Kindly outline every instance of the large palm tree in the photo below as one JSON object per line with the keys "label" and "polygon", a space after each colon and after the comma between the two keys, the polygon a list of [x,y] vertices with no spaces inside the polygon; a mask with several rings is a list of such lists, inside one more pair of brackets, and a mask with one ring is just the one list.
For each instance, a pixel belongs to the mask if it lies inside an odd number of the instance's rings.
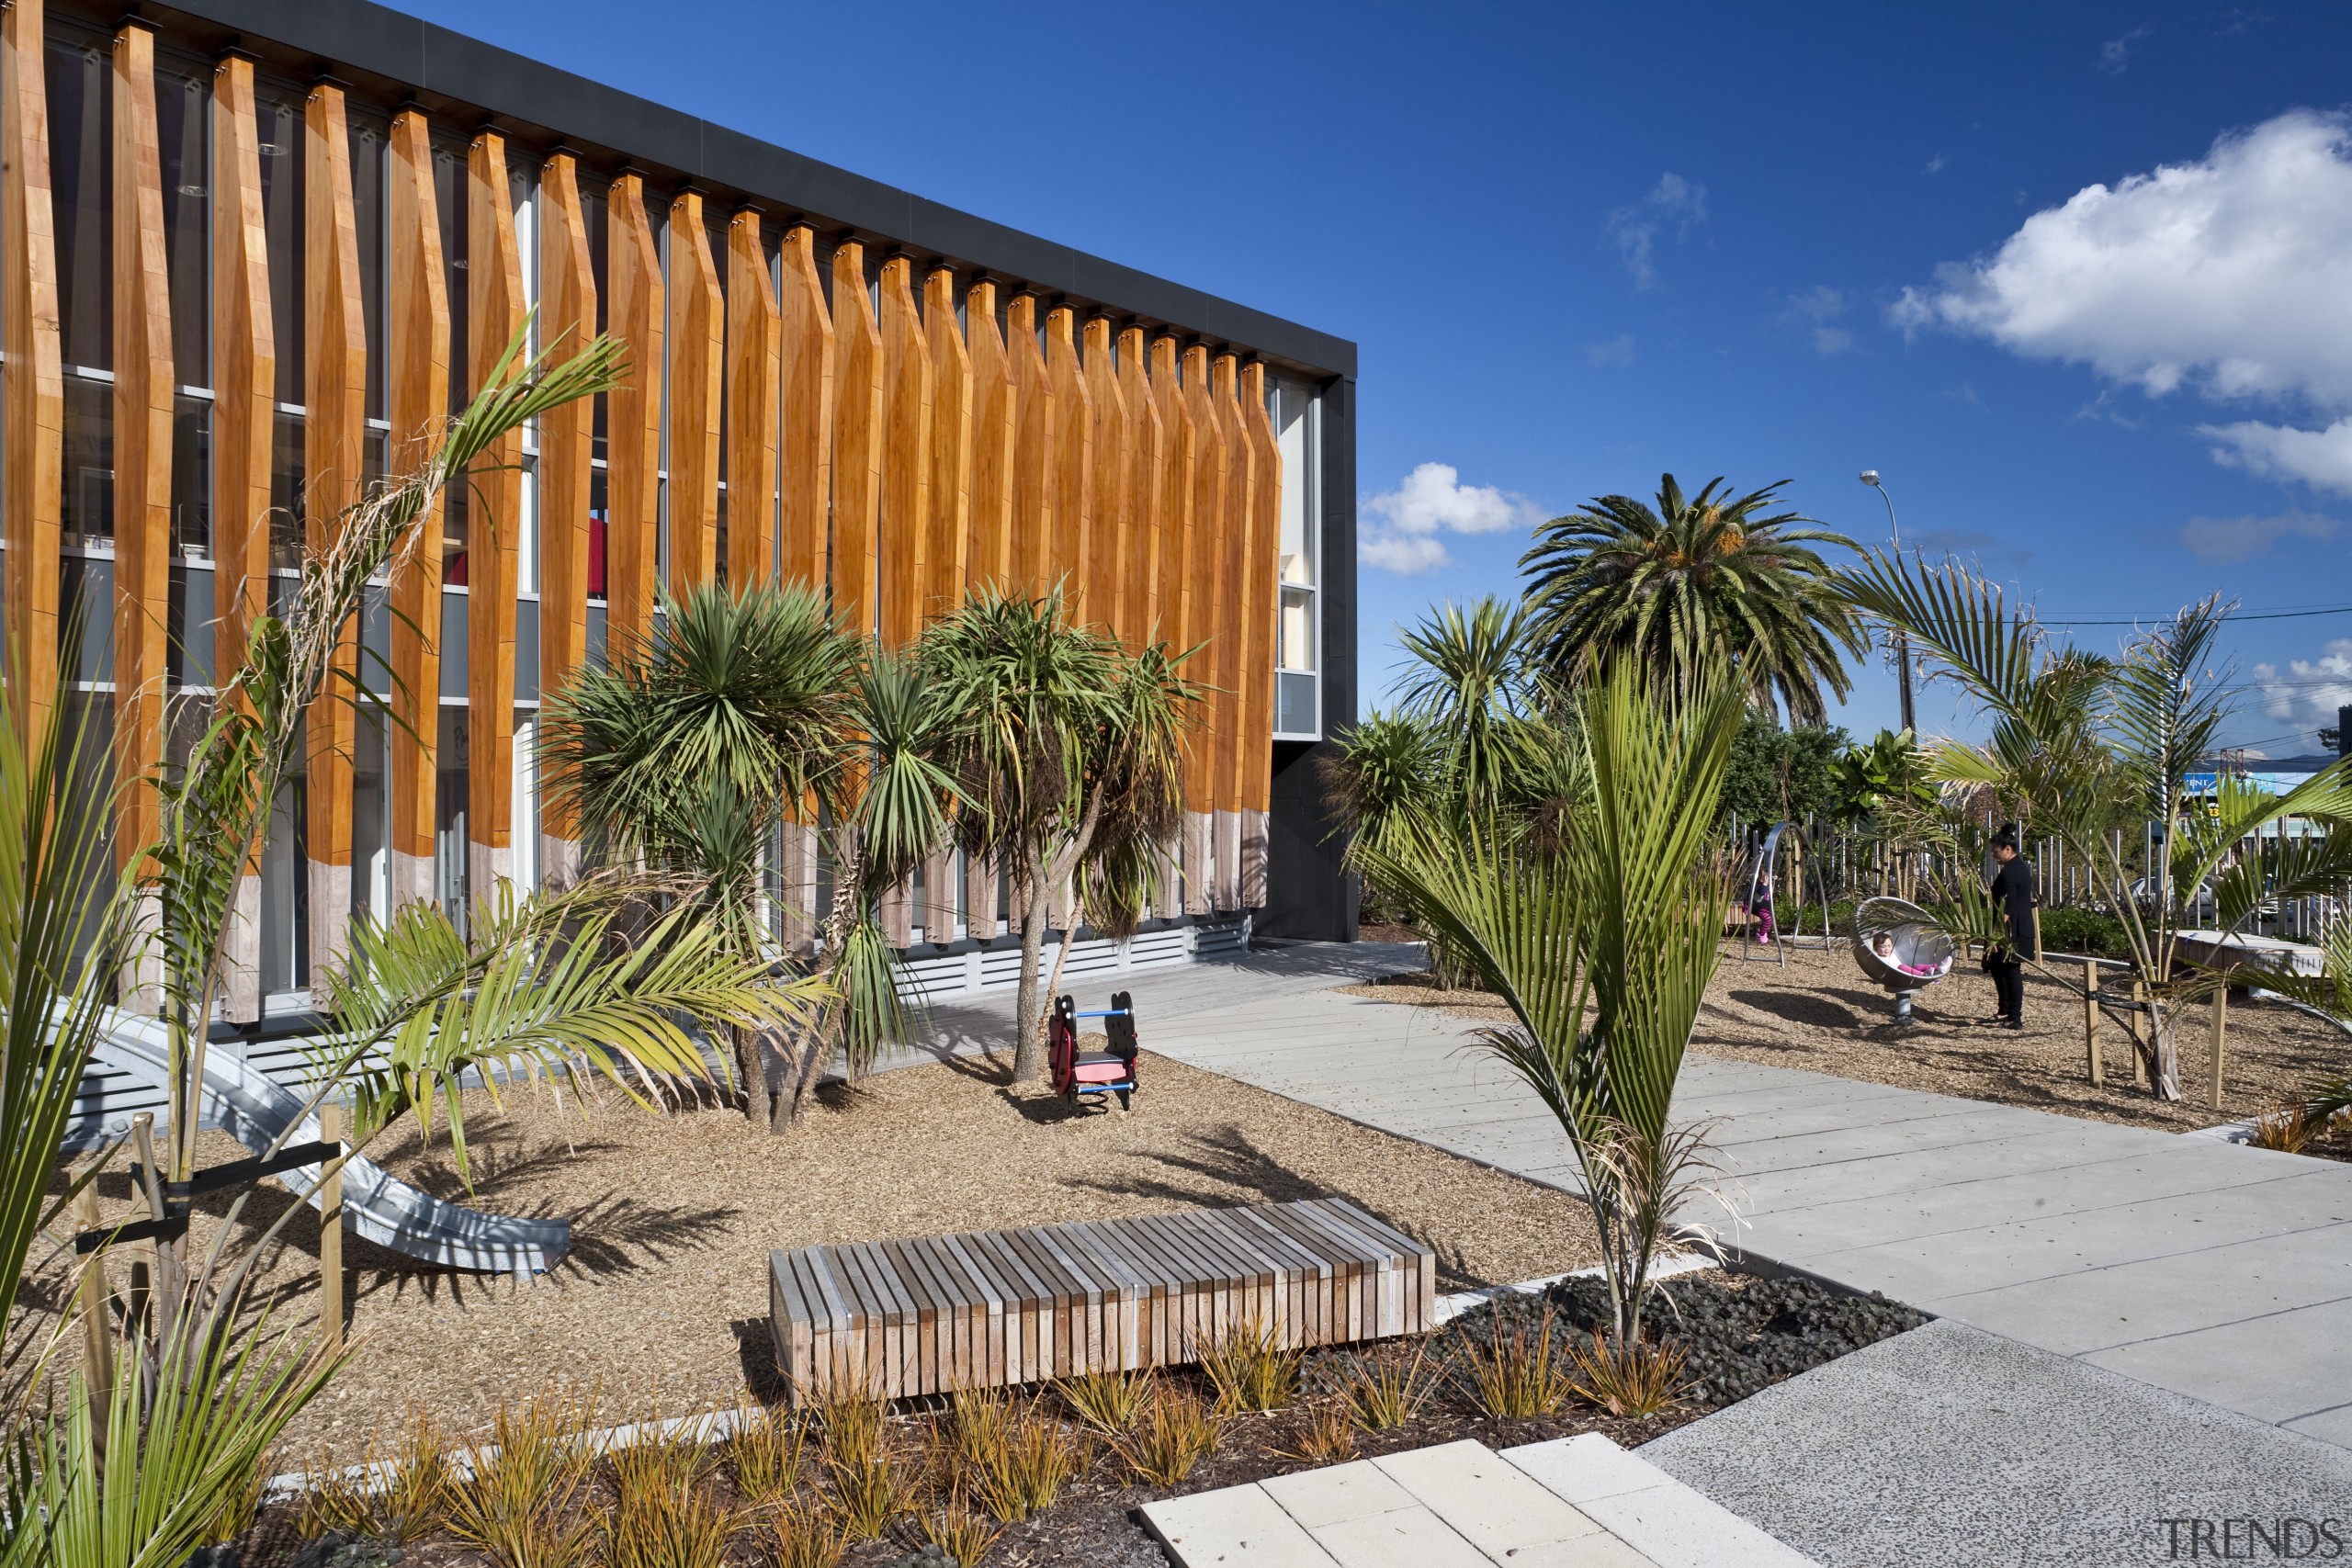
{"label": "large palm tree", "polygon": [[1626,651],[1660,676],[1706,659],[1738,671],[1755,704],[1784,705],[1792,723],[1817,724],[1825,718],[1824,689],[1842,699],[1850,687],[1838,650],[1859,657],[1868,647],[1863,623],[1836,590],[1833,570],[1813,546],[1856,547],[1792,510],[1774,511],[1786,480],[1736,497],[1720,476],[1689,497],[1670,472],[1662,476],[1655,507],[1630,496],[1611,493],[1542,525],[1521,563],[1545,661],[1556,678],[1573,682],[1599,658]]}

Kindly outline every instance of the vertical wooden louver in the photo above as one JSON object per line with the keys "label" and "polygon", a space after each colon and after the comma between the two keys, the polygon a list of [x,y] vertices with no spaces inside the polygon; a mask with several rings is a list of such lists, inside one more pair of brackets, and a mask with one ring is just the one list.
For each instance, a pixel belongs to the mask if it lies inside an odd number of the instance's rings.
{"label": "vertical wooden louver", "polygon": [[763,239],[761,212],[748,206],[733,214],[729,226],[727,369],[729,405],[727,468],[728,525],[727,578],[731,590],[740,593],[749,584],[767,581],[775,575],[777,458],[779,390],[778,307]]}
{"label": "vertical wooden louver", "polygon": [[1238,400],[1238,358],[1229,352],[1217,355],[1213,371],[1213,394],[1227,469],[1218,554],[1218,637],[1222,679],[1217,695],[1216,807],[1216,903],[1221,909],[1239,908],[1241,851],[1241,721],[1244,682],[1248,680],[1243,602],[1246,560],[1250,558],[1255,465]]}
{"label": "vertical wooden louver", "polygon": [[[469,514],[467,649],[469,724],[468,860],[470,892],[481,897],[512,875],[513,755],[518,543],[522,527],[521,433],[516,430],[492,446],[468,474],[473,502]],[[490,384],[499,361],[524,321],[526,307],[503,136],[487,130],[477,134],[469,152],[468,303],[469,382],[477,391]]]}
{"label": "vertical wooden louver", "polygon": [[1035,296],[1023,291],[1007,301],[1005,328],[1006,348],[1013,381],[1015,418],[1011,518],[1004,579],[1009,591],[1037,592],[1052,581],[1046,568],[1051,547],[1055,493],[1052,460],[1056,446],[1057,409],[1053,388],[1039,342]]}
{"label": "vertical wooden louver", "polygon": [[[923,533],[920,563],[919,615],[922,624],[954,614],[965,593],[969,557],[974,383],[971,357],[958,326],[954,269],[940,265],[926,277],[923,297],[923,325],[933,373],[929,521]],[[954,939],[958,903],[954,851],[944,850],[926,861],[923,876],[926,899],[917,915],[928,942],[944,942]]]}
{"label": "vertical wooden louver", "polygon": [[966,295],[966,333],[972,372],[971,459],[967,583],[975,587],[988,583],[1003,584],[1011,580],[1017,406],[1012,365],[997,321],[997,285],[984,278],[975,282]]}
{"label": "vertical wooden louver", "polygon": [[[783,577],[824,595],[828,579],[836,341],[816,257],[814,230],[803,222],[788,228],[782,242],[778,329],[781,400],[779,536]],[[814,801],[804,800],[785,829],[780,875],[786,944],[797,953],[809,952],[815,926],[818,868]]]}
{"label": "vertical wooden louver", "polygon": [[1227,471],[1222,430],[1209,389],[1210,357],[1206,346],[1193,344],[1183,355],[1183,399],[1193,429],[1193,480],[1187,530],[1187,648],[1198,648],[1192,674],[1195,683],[1208,688],[1201,723],[1191,737],[1187,773],[1187,836],[1182,849],[1187,913],[1203,914],[1214,910],[1216,767],[1221,717],[1220,700],[1226,682],[1220,597]]}
{"label": "vertical wooden louver", "polygon": [[45,14],[42,0],[17,0],[0,12],[0,344],[6,359],[0,370],[0,521],[6,541],[5,619],[13,703],[28,735],[38,735],[46,723],[57,682],[62,503],[63,380],[45,75]]}
{"label": "vertical wooden louver", "polygon": [[1166,485],[1167,442],[1165,429],[1148,375],[1146,334],[1140,327],[1129,327],[1119,336],[1118,374],[1127,425],[1123,444],[1126,479],[1126,511],[1129,543],[1125,580],[1121,584],[1121,615],[1135,645],[1145,646],[1168,638],[1159,606],[1159,576],[1162,512]]}
{"label": "vertical wooden louver", "polygon": [[673,598],[711,579],[715,572],[720,457],[724,302],[705,226],[702,194],[690,190],[680,194],[670,206],[667,350],[670,354],[668,477],[669,549],[668,591]]}
{"label": "vertical wooden louver", "polygon": [[[539,688],[543,701],[560,690],[585,660],[590,570],[594,399],[580,399],[541,416],[539,438]],[[588,227],[578,186],[577,160],[560,150],[550,155],[541,172],[541,256],[542,339],[564,356],[578,353],[596,335],[596,294]],[[543,795],[540,816],[540,862],[543,874],[552,885],[569,882],[579,870],[578,827],[570,801],[559,791]]]}
{"label": "vertical wooden louver", "polygon": [[883,645],[899,649],[910,641],[920,628],[925,542],[930,526],[934,376],[931,355],[913,296],[911,260],[896,254],[884,261],[878,276],[880,362],[883,393],[882,474],[877,510],[878,550],[878,626]]}
{"label": "vertical wooden louver", "polygon": [[875,631],[877,592],[876,539],[880,495],[883,382],[880,343],[865,275],[863,245],[845,239],[834,253],[832,302],[837,361],[837,386],[832,475],[832,600],[836,612],[856,636],[866,637]]}
{"label": "vertical wooden louver", "polygon": [[[1180,345],[1173,337],[1160,336],[1151,344],[1150,371],[1153,403],[1160,417],[1166,452],[1162,467],[1164,479],[1157,553],[1161,620],[1168,639],[1179,653],[1189,653],[1198,645],[1193,606],[1193,499],[1197,484],[1197,427],[1179,374]],[[1192,759],[1198,739],[1188,738],[1185,773],[1185,808],[1161,885],[1160,914],[1171,919],[1194,908],[1196,800]],[[1183,667],[1186,678],[1197,685],[1202,679],[1197,653]]]}
{"label": "vertical wooden louver", "polygon": [[[368,355],[350,161],[350,140],[342,88],[323,82],[310,92],[305,105],[304,225],[304,508],[308,548],[314,557],[326,556],[338,542],[344,512],[360,498]],[[346,947],[352,893],[352,822],[356,713],[350,683],[357,680],[358,626],[356,619],[338,637],[334,685],[306,714],[306,836],[309,953],[315,987],[322,971],[340,967]]]}
{"label": "vertical wooden louver", "polygon": [[821,593],[826,587],[829,547],[834,384],[835,336],[815,254],[815,231],[803,222],[787,230],[781,245],[782,285],[778,299],[782,425],[780,442],[780,539],[784,579],[800,581]]}
{"label": "vertical wooden louver", "polygon": [[[113,42],[113,366],[115,584],[113,671],[115,684],[116,864],[127,884],[145,880],[140,859],[161,834],[161,805],[155,783],[164,760],[172,539],[170,512],[174,367],[153,66],[154,35],[143,23],[124,25]],[[122,1003],[131,1010],[152,1013],[161,1005],[162,960],[152,942],[160,912],[154,895],[142,892],[135,916],[140,941],[122,975]]]}
{"label": "vertical wooden louver", "polygon": [[1081,625],[1100,618],[1089,601],[1091,557],[1095,542],[1090,510],[1092,498],[1093,423],[1089,391],[1075,342],[1075,311],[1060,305],[1047,314],[1046,360],[1056,407],[1050,452],[1052,510],[1044,576],[1048,583],[1060,583],[1073,621]]}
{"label": "vertical wooden louver", "polygon": [[645,205],[641,175],[627,171],[616,177],[607,194],[607,332],[625,347],[628,363],[620,386],[608,395],[606,561],[607,637],[609,652],[623,656],[641,649],[651,631],[658,563],[664,294],[659,254]]}
{"label": "vertical wooden louver", "polygon": [[[213,403],[211,525],[213,550],[212,670],[215,685],[226,682],[244,660],[248,627],[268,604],[270,481],[277,355],[271,304],[251,59],[232,52],[220,60],[214,73],[211,175]],[[260,868],[258,845],[239,883],[224,943],[223,1017],[249,1023],[260,1018]]]}
{"label": "vertical wooden louver", "polygon": [[[390,429],[389,468],[409,472],[429,453],[448,405],[451,323],[435,198],[428,124],[423,113],[411,109],[394,117],[390,140],[387,188],[387,409]],[[391,891],[393,903],[429,902],[434,898],[443,583],[443,501],[437,497],[413,547],[395,566],[389,588],[393,714],[387,733],[391,821]]]}
{"label": "vertical wooden louver", "polygon": [[1090,317],[1083,329],[1084,373],[1090,410],[1091,452],[1089,479],[1088,600],[1092,616],[1132,649],[1139,647],[1140,629],[1130,621],[1123,588],[1132,572],[1132,529],[1128,477],[1132,459],[1127,412],[1114,360],[1112,323],[1104,317]]}
{"label": "vertical wooden louver", "polygon": [[1242,908],[1263,908],[1267,900],[1275,649],[1283,476],[1279,446],[1269,411],[1266,368],[1262,362],[1253,362],[1242,370],[1242,415],[1253,459],[1250,544],[1243,555],[1242,713],[1239,725],[1242,852],[1239,897]]}

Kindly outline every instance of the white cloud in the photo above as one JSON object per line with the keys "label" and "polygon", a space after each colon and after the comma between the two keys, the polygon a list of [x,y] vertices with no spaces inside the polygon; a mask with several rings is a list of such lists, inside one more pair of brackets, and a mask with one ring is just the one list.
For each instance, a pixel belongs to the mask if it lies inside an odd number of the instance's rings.
{"label": "white cloud", "polygon": [[1668,171],[1639,203],[1613,209],[1603,221],[1603,231],[1616,247],[1637,289],[1650,289],[1658,286],[1653,254],[1659,237],[1670,230],[1678,243],[1706,220],[1706,188]]}
{"label": "white cloud", "polygon": [[2352,493],[2352,118],[2297,108],[2245,131],[2222,135],[2204,158],[2084,188],[2061,206],[2035,213],[1989,256],[1939,267],[1935,287],[1907,288],[1891,313],[1906,331],[1933,326],[1982,336],[2024,356],[2084,364],[2107,379],[2158,399],[2186,389],[2214,401],[2256,400],[2289,405],[2339,423],[2321,430],[2256,419],[2203,427],[2219,460],[2261,475]]}
{"label": "white cloud", "polygon": [[1636,343],[1634,335],[1628,332],[1607,341],[1589,344],[1585,351],[1589,363],[1597,367],[1623,367],[1632,366],[1636,361]]}
{"label": "white cloud", "polygon": [[1921,170],[1922,176],[1931,176],[1939,173],[1949,165],[1950,159],[1941,152],[1930,158]]}
{"label": "white cloud", "polygon": [[2102,44],[2097,68],[2106,74],[2120,74],[2127,68],[2132,53],[2150,34],[2150,28],[2143,25]]}
{"label": "white cloud", "polygon": [[1808,334],[1815,350],[1826,357],[1851,350],[1855,339],[1851,331],[1830,324],[1850,310],[1850,297],[1841,290],[1821,284],[1791,298],[1785,317],[1793,323],[1809,324]]}
{"label": "white cloud", "polygon": [[1939,325],[1983,335],[2021,355],[2087,364],[2102,375],[2159,397],[2188,384],[2211,397],[2299,396],[2335,406],[2352,404],[2352,125],[2344,117],[2295,109],[2245,133],[2222,136],[2205,159],[2085,188],[2061,207],[2036,213],[1989,258],[1940,267],[1937,288],[1907,289],[1894,309],[1898,325]]}
{"label": "white cloud", "polygon": [[2182,544],[2202,561],[2218,564],[2236,563],[2267,556],[2282,539],[2324,542],[2334,537],[2340,526],[2335,519],[2295,510],[2271,515],[2244,515],[2230,517],[2193,516],[2178,530]]}
{"label": "white cloud", "polygon": [[2352,703],[2352,638],[2335,638],[2325,644],[2318,660],[2290,660],[2283,671],[2271,663],[2257,663],[2252,667],[2252,679],[2262,689],[2265,710],[2273,718],[2301,724],[2335,724],[2339,705]]}
{"label": "white cloud", "polygon": [[2221,443],[2212,450],[2215,459],[2226,466],[2241,468],[2259,477],[2302,483],[2352,496],[2352,418],[2346,418],[2317,431],[2250,421],[2199,427],[2199,433]]}
{"label": "white cloud", "polygon": [[1448,564],[1452,558],[1439,536],[1443,533],[1476,535],[1529,526],[1543,519],[1541,509],[1526,497],[1490,486],[1464,485],[1452,465],[1427,461],[1418,466],[1394,489],[1364,500],[1361,509],[1376,522],[1359,537],[1358,558],[1386,570],[1410,575]]}
{"label": "white cloud", "polygon": [[1453,557],[1440,540],[1423,536],[1400,536],[1376,534],[1359,541],[1358,553],[1360,561],[1399,575],[1414,575],[1450,564]]}

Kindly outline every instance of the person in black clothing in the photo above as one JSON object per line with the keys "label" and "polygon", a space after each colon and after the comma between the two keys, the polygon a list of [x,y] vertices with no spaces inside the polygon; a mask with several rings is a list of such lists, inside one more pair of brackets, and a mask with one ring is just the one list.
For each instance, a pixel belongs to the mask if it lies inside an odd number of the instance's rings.
{"label": "person in black clothing", "polygon": [[1989,948],[1984,964],[1996,984],[1997,1014],[1984,1022],[2015,1030],[2022,1027],[2023,962],[2035,947],[2031,866],[2020,855],[2015,831],[2004,829],[1991,842],[1995,867],[1988,889],[2005,921],[2008,941]]}

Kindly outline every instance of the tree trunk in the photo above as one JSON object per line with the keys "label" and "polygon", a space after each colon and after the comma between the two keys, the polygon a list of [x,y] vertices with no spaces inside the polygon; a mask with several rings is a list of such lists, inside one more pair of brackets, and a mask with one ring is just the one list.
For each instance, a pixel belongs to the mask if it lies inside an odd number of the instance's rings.
{"label": "tree trunk", "polygon": [[780,1038],[777,1054],[784,1064],[783,1078],[776,1086],[769,1124],[771,1133],[780,1136],[798,1125],[804,1114],[808,1093],[818,1077],[828,1053],[829,1035],[822,1024],[808,1029],[803,1039]]}
{"label": "tree trunk", "polygon": [[1026,854],[1020,874],[1029,885],[1025,889],[1016,882],[1013,892],[1022,913],[1022,965],[1016,995],[1016,1048],[1012,1079],[1016,1083],[1035,1080],[1043,1071],[1043,1032],[1038,1008],[1039,968],[1048,911],[1042,854]]}
{"label": "tree trunk", "polygon": [[741,1073],[745,1114],[755,1124],[772,1120],[762,1037],[758,1032],[738,1025],[730,1027],[739,1069]]}
{"label": "tree trunk", "polygon": [[2153,1092],[2159,1100],[2177,1102],[2182,1099],[2178,1055],[2174,1035],[2173,1024],[2165,1002],[2150,990],[2147,1002],[2148,1034],[2144,1042],[2136,1037],[2134,1043],[2145,1062]]}

